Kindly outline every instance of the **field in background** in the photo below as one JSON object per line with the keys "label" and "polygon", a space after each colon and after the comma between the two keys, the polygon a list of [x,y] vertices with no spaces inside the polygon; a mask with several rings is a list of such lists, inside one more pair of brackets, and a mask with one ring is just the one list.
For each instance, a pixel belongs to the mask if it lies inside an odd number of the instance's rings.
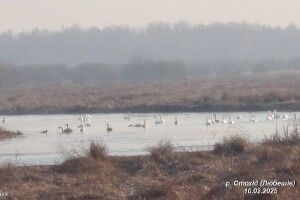
{"label": "field in background", "polygon": [[189,80],[178,80],[138,82],[107,82],[91,84],[62,83],[47,85],[32,85],[28,86],[24,85],[0,87],[0,113],[5,114],[53,113],[103,112],[162,112],[185,111],[245,111],[274,109],[295,111],[300,109],[300,75],[299,71],[282,71],[263,74],[247,74],[205,75]]}

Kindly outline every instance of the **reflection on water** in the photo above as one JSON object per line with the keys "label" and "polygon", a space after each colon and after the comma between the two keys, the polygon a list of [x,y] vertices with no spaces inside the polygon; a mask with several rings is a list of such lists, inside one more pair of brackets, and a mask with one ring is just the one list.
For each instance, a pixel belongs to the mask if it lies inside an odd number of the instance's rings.
{"label": "reflection on water", "polygon": [[[161,119],[165,121],[160,124],[155,123],[155,114],[132,114],[129,121],[125,114],[92,114],[89,122],[92,127],[85,127],[83,134],[78,127],[81,123],[79,119],[79,115],[33,115],[11,116],[6,117],[6,128],[13,130],[20,130],[25,136],[9,140],[0,142],[0,162],[15,162],[19,164],[53,164],[61,162],[64,159],[61,153],[61,149],[75,149],[87,147],[92,140],[103,141],[108,147],[110,155],[132,155],[145,154],[148,146],[157,144],[159,140],[171,140],[172,143],[180,148],[193,149],[193,148],[202,149],[211,148],[214,143],[222,141],[225,136],[240,134],[255,142],[259,142],[267,136],[271,135],[275,132],[276,126],[276,122],[279,129],[292,123],[293,114],[289,114],[289,119],[269,120],[266,119],[267,115],[264,111],[255,113],[257,123],[250,122],[251,114],[247,113],[217,113],[217,118],[222,120],[224,116],[230,115],[235,124],[223,124],[221,123],[208,126],[206,124],[208,113],[183,113],[161,114]],[[69,128],[73,129],[73,133],[69,134],[61,134],[58,127],[65,127],[65,123],[69,125]],[[138,123],[143,124],[144,119],[148,127],[147,129],[131,127],[127,125]],[[107,134],[107,122],[114,131]],[[177,117],[178,125],[174,125],[175,117]],[[47,133],[41,133],[41,132],[47,129]],[[277,113],[282,116],[285,113]]]}

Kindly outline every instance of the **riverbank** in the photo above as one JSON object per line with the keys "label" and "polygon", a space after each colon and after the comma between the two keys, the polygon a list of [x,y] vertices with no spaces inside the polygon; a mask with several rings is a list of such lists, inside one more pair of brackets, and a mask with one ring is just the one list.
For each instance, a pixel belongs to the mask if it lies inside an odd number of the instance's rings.
{"label": "riverbank", "polygon": [[15,131],[9,131],[5,129],[0,127],[0,141],[1,141],[13,138],[18,137],[22,135],[22,133],[18,131],[14,132]]}
{"label": "riverbank", "polygon": [[188,112],[255,112],[262,111],[275,110],[283,112],[296,112],[300,111],[300,102],[290,102],[274,103],[267,104],[259,102],[250,102],[252,103],[237,104],[233,105],[228,103],[205,103],[197,105],[140,105],[129,107],[121,107],[107,108],[83,106],[79,106],[57,107],[45,106],[32,108],[24,107],[19,106],[8,109],[4,109],[0,110],[0,115],[18,115],[41,114],[63,114],[98,113],[165,113]]}
{"label": "riverbank", "polygon": [[[213,150],[208,152],[175,152],[173,145],[167,141],[161,142],[156,146],[148,148],[149,155],[145,156],[123,157],[108,156],[106,146],[98,143],[91,143],[90,148],[82,152],[65,152],[66,161],[61,164],[52,166],[34,166],[18,167],[11,165],[5,165],[0,168],[0,191],[12,199],[259,199],[298,199],[300,191],[299,184],[284,187],[274,186],[272,190],[263,194],[245,194],[245,187],[239,186],[225,187],[226,182],[233,184],[235,180],[244,181],[262,180],[277,181],[300,181],[300,136],[296,128],[282,136],[275,135],[257,146],[240,137],[227,138],[223,143],[216,144]],[[262,190],[269,187],[257,187]]]}
{"label": "riverbank", "polygon": [[0,114],[32,114],[89,113],[146,112],[188,112],[255,111],[277,110],[282,111],[300,111],[300,73],[290,73],[288,74],[275,74],[244,76],[226,76],[222,77],[218,76],[202,77],[197,80],[183,80],[160,82],[130,82],[119,83],[115,82],[91,85],[68,84],[58,85],[24,86],[9,87],[0,88]]}

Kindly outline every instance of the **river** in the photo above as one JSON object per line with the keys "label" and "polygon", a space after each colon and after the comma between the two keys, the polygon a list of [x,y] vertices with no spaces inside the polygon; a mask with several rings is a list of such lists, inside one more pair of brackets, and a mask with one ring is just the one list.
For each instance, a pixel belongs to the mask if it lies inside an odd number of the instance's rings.
{"label": "river", "polygon": [[[141,114],[131,114],[130,120],[124,120],[125,114],[90,114],[90,121],[91,127],[85,127],[82,134],[77,126],[80,125],[79,115],[26,115],[6,116],[5,128],[14,131],[18,130],[22,132],[24,136],[0,142],[0,163],[12,162],[19,165],[33,165],[38,164],[42,165],[55,164],[62,162],[65,157],[61,152],[73,150],[81,151],[89,146],[91,141],[100,141],[106,144],[108,148],[109,155],[116,155],[125,156],[146,154],[149,146],[155,145],[161,140],[169,140],[180,150],[206,150],[211,148],[216,142],[220,142],[226,137],[232,135],[240,135],[250,139],[252,142],[260,142],[265,138],[275,133],[276,127],[280,130],[293,124],[293,113],[289,113],[289,119],[281,119],[266,120],[267,112],[255,112],[254,115],[258,121],[256,123],[250,122],[251,113],[217,113],[217,118],[221,119],[224,115],[228,121],[230,115],[235,124],[223,124],[221,123],[207,126],[205,122],[209,113],[165,113],[157,114],[153,113]],[[70,134],[62,134],[58,127],[65,127],[66,123],[74,132]],[[128,127],[128,125],[138,123],[142,124],[145,119],[148,129]],[[159,124],[154,123],[156,115],[162,117],[165,123]],[[113,130],[108,134],[105,128],[108,122]],[[175,117],[177,117],[179,124],[174,125]],[[40,133],[47,129],[48,133]],[[286,113],[277,113],[282,116]],[[243,119],[238,119],[239,115]],[[298,117],[300,113],[296,113]]]}

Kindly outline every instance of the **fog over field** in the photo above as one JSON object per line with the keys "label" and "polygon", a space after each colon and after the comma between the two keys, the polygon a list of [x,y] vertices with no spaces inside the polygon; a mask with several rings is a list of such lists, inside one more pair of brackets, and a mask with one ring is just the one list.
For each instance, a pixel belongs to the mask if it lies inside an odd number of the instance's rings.
{"label": "fog over field", "polygon": [[128,62],[132,57],[141,56],[149,59],[168,60],[178,59],[190,63],[194,63],[203,62],[209,60],[245,60],[259,60],[269,58],[283,58],[288,59],[300,56],[300,29],[295,26],[289,26],[285,28],[264,26],[242,23],[232,23],[226,24],[216,23],[208,25],[190,25],[186,22],[179,22],[174,24],[162,23],[151,23],[145,28],[132,28],[124,26],[107,27],[103,29],[94,28],[84,29],[75,26],[67,28],[57,32],[44,30],[33,30],[32,32],[22,33],[15,35],[9,32],[0,33],[0,60],[7,62],[11,62],[18,65],[37,64],[60,64],[73,65],[80,64],[85,62],[114,64]]}
{"label": "fog over field", "polygon": [[144,28],[135,28],[115,26],[102,29],[94,28],[84,29],[74,26],[59,31],[35,30],[26,33],[12,34],[12,32],[5,32],[0,34],[0,85],[14,85],[20,83],[52,83],[69,81],[74,82],[84,82],[93,83],[101,81],[145,81],[194,78],[203,75],[219,73],[223,74],[256,73],[278,70],[299,70],[300,62],[300,29],[295,26],[289,26],[285,28],[264,26],[242,23],[232,23],[226,24],[216,23],[208,25],[190,25],[184,21],[172,24],[164,23],[153,23]]}

